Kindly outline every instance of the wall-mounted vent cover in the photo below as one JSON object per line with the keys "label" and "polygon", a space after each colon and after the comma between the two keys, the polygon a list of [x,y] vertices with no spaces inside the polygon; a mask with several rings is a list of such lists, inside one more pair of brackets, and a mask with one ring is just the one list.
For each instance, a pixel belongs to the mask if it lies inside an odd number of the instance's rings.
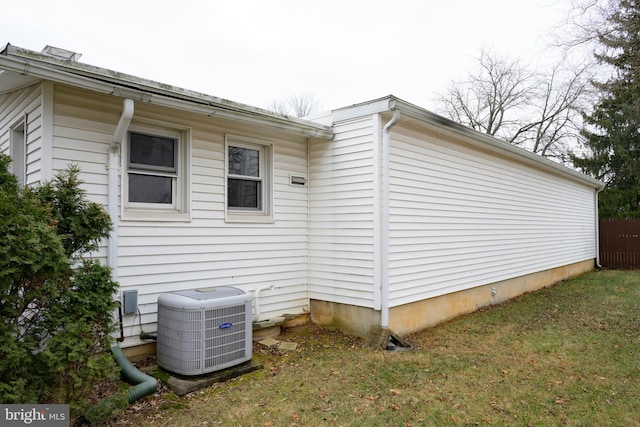
{"label": "wall-mounted vent cover", "polygon": [[252,356],[252,309],[251,296],[240,289],[229,287],[218,287],[199,290],[189,290],[159,295],[158,302],[157,360],[159,366],[175,373],[186,375],[198,375],[224,369],[251,360]]}
{"label": "wall-mounted vent cover", "polygon": [[307,182],[307,181],[306,177],[301,176],[297,176],[291,175],[290,178],[290,185],[297,186],[305,186]]}

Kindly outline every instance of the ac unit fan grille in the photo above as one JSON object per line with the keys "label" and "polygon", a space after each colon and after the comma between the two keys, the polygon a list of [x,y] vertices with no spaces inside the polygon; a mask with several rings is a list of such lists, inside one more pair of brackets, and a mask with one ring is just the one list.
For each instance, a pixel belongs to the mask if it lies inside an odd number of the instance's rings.
{"label": "ac unit fan grille", "polygon": [[158,317],[158,336],[163,335],[166,339],[162,339],[163,345],[157,347],[157,354],[158,360],[162,360],[167,366],[172,366],[177,368],[182,372],[198,372],[202,370],[201,364],[202,342],[202,312],[198,311],[191,311],[179,310],[166,307],[159,307],[159,313],[162,312]]}
{"label": "ac unit fan grille", "polygon": [[[245,321],[246,317],[245,305],[219,308],[205,310],[205,330],[204,365],[205,369],[215,366],[223,366],[245,357],[246,327]],[[227,328],[219,328],[223,324],[232,324]]]}

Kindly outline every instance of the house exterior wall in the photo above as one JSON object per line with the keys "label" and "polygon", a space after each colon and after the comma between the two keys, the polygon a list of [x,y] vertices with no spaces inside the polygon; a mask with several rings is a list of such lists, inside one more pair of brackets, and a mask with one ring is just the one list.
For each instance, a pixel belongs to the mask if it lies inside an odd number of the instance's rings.
{"label": "house exterior wall", "polygon": [[[528,292],[532,292],[566,279],[591,271],[594,267],[593,259],[584,261],[484,285],[391,307],[389,315],[389,329],[395,333],[402,336],[428,328],[456,317],[476,311],[480,308],[505,301]],[[369,339],[373,335],[372,344],[378,344],[378,336],[371,331],[379,331],[380,311],[358,306],[312,299],[310,303],[312,322],[326,327],[339,329],[347,333]]]}
{"label": "house exterior wall", "polygon": [[414,129],[399,125],[392,131],[390,178],[390,307],[455,292],[596,258],[594,187],[525,164],[474,148],[426,129]]}
{"label": "house exterior wall", "polygon": [[[404,119],[391,129],[389,179],[389,326],[395,333],[406,334],[490,304],[502,301],[593,269],[596,255],[595,215],[595,189],[593,185],[495,152],[457,136],[452,136],[425,122]],[[334,140],[311,149],[310,272],[311,319],[316,323],[337,328],[364,337],[381,321],[379,265],[382,261],[380,210],[380,153],[382,128],[390,115],[367,115],[334,124]],[[349,168],[367,191],[355,192],[345,172]],[[349,235],[349,228],[366,231],[371,240],[361,240],[361,235]],[[318,203],[317,188],[323,189],[322,203]],[[361,175],[359,165],[373,165]],[[344,215],[344,206],[348,206],[350,215]],[[325,267],[314,271],[315,264]],[[331,268],[335,258],[337,267]]]}
{"label": "house exterior wall", "polygon": [[390,311],[390,329],[400,335],[405,335],[425,329],[465,314],[471,313],[483,307],[503,302],[526,293],[535,291],[561,281],[593,270],[594,266],[593,260],[587,260],[551,269],[537,272],[463,290],[393,307]]}
{"label": "house exterior wall", "polygon": [[23,166],[25,170],[25,181],[27,185],[39,182],[43,175],[43,153],[45,141],[43,137],[43,95],[43,84],[37,84],[5,94],[0,95],[0,152],[9,156],[11,151],[10,144],[12,128],[22,124],[25,138],[25,157]]}
{"label": "house exterior wall", "polygon": [[309,277],[309,298],[373,308],[380,305],[379,280],[378,245],[375,238],[379,225],[379,213],[375,195],[380,189],[377,169],[378,154],[374,143],[378,126],[377,117],[369,116],[337,125],[340,130],[333,140],[314,143],[310,149],[310,176]]}
{"label": "house exterior wall", "polygon": [[[155,123],[189,129],[191,137],[190,194],[190,221],[170,221],[120,220],[118,230],[118,278],[121,290],[137,290],[140,316],[125,316],[124,330],[127,337],[124,346],[137,344],[140,331],[151,332],[156,330],[157,298],[160,293],[184,289],[218,286],[235,286],[249,293],[262,286],[274,285],[274,289],[263,291],[260,296],[260,310],[264,316],[301,313],[308,310],[307,277],[307,261],[308,204],[307,187],[289,186],[289,175],[307,175],[307,138],[249,125],[241,126],[231,122],[136,102],[132,125]],[[70,162],[78,163],[82,171],[80,176],[91,199],[103,204],[107,203],[107,156],[112,137],[122,109],[122,99],[87,92],[57,85],[55,91],[54,142],[53,158],[55,170],[63,169]],[[231,223],[225,221],[224,181],[225,177],[225,137],[228,133],[273,143],[273,163],[274,223]],[[106,251],[103,247],[95,256],[106,257]]]}
{"label": "house exterior wall", "polygon": [[[259,310],[265,317],[311,311],[312,320],[361,335],[382,320],[381,261],[388,257],[390,326],[405,334],[483,306],[591,269],[596,252],[594,187],[589,184],[492,152],[416,118],[394,125],[390,138],[389,253],[382,247],[381,182],[381,146],[383,125],[390,116],[386,110],[334,122],[335,137],[330,141],[312,139],[267,125],[250,124],[136,101],[132,125],[180,129],[186,137],[186,215],[171,219],[160,215],[147,218],[130,215],[120,205],[117,238],[117,276],[121,291],[137,289],[139,314],[124,316],[125,347],[139,344],[138,334],[156,330],[158,296],[165,292],[203,287],[236,286],[250,293],[262,287]],[[107,157],[122,109],[122,98],[45,82],[0,95],[0,152],[9,153],[11,127],[24,122],[27,184],[40,182],[75,162],[89,199],[107,206]],[[229,221],[225,214],[225,136],[230,135],[262,141],[272,147],[273,222]],[[290,186],[290,175],[309,177],[307,186]],[[107,251],[105,245],[91,255],[107,263]],[[120,176],[126,166],[121,157]]]}

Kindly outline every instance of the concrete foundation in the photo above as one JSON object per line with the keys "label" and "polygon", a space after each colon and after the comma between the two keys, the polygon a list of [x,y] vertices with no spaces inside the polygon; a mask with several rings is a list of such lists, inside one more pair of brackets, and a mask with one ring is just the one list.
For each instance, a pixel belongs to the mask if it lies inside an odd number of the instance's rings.
{"label": "concrete foundation", "polygon": [[348,334],[364,338],[367,338],[372,327],[376,327],[380,325],[380,312],[369,308],[317,300],[310,300],[310,306],[311,322],[325,327],[338,329]]}
{"label": "concrete foundation", "polygon": [[[589,260],[527,275],[466,290],[431,298],[391,308],[389,314],[389,329],[398,335],[402,336],[428,328],[456,317],[476,311],[480,308],[506,301],[517,296],[549,286],[565,279],[585,273],[594,269],[594,260]],[[372,326],[380,326],[380,312],[369,308],[316,300],[310,300],[311,321],[321,326],[339,329],[346,333],[368,339]]]}

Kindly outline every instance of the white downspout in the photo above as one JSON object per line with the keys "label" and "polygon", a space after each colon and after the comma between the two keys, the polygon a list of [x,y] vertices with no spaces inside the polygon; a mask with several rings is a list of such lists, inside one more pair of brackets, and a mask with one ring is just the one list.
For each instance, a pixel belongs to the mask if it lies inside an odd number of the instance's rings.
{"label": "white downspout", "polygon": [[381,319],[380,327],[387,330],[389,326],[389,230],[390,212],[389,203],[390,181],[390,130],[398,121],[400,117],[400,111],[397,109],[395,101],[391,101],[389,106],[391,111],[393,111],[393,115],[383,128],[382,133],[381,162],[381,194],[380,196],[381,208],[381,283],[380,287],[381,293]]}
{"label": "white downspout", "polygon": [[602,189],[596,189],[594,198],[595,200],[594,206],[595,214],[595,246],[596,251],[595,266],[598,268],[602,268],[602,265],[600,263],[600,253],[599,230],[599,206],[598,208],[599,200],[599,193],[604,190]]}
{"label": "white downspout", "polygon": [[117,258],[118,236],[118,171],[120,150],[134,113],[134,101],[130,99],[124,99],[123,110],[111,142],[107,167],[108,173],[108,212],[113,224],[108,243],[108,265],[111,269],[112,279],[117,280]]}

